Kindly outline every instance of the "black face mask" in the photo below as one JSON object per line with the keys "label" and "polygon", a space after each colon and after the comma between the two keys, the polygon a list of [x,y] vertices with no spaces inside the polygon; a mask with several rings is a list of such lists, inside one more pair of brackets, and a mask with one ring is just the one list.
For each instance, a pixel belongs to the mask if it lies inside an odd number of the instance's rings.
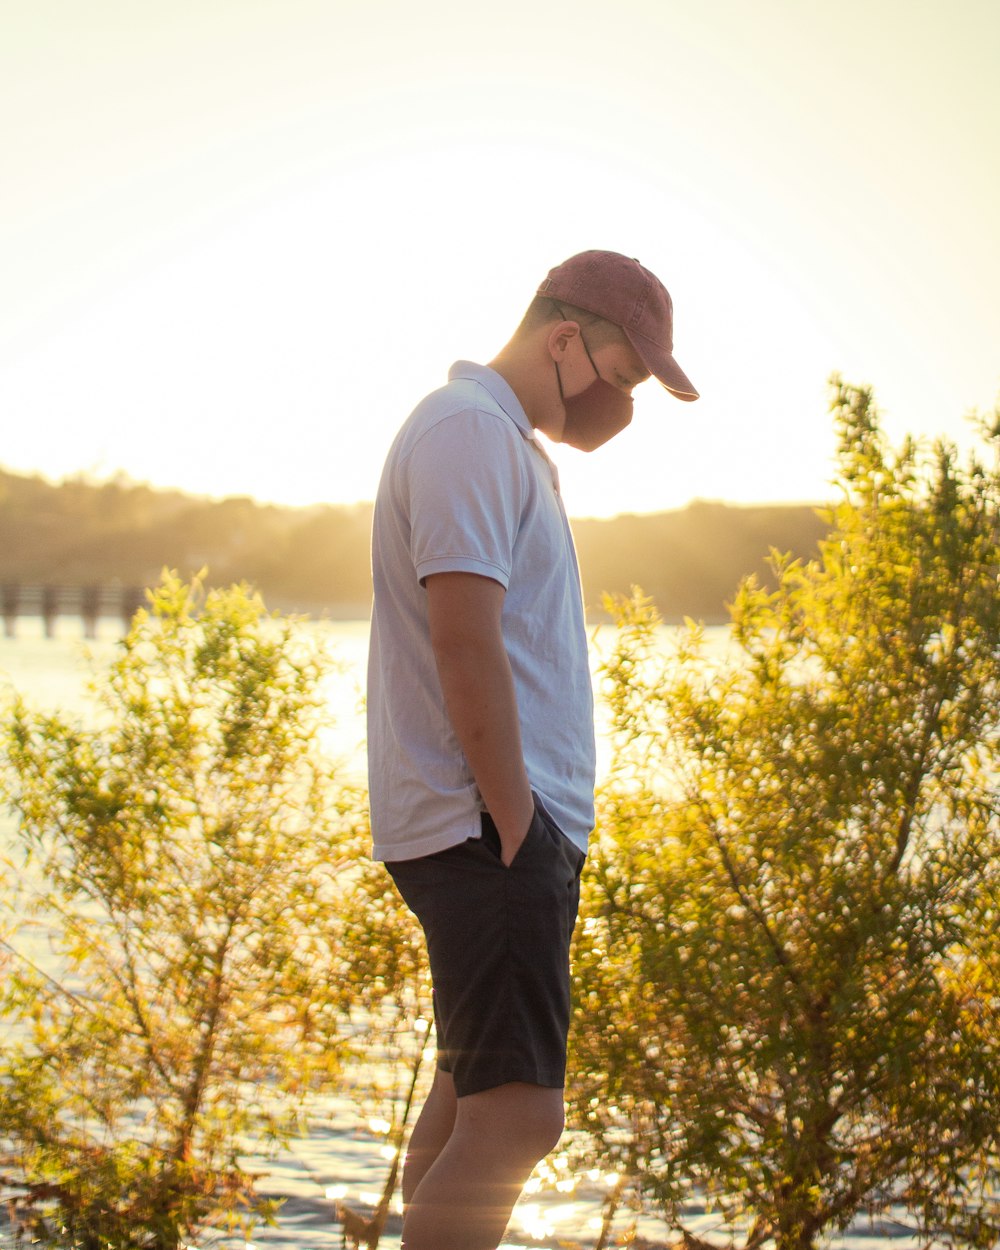
{"label": "black face mask", "polygon": [[564,397],[558,362],[554,362],[556,369],[560,396],[565,412],[565,421],[560,441],[587,452],[594,450],[625,429],[632,420],[633,410],[633,398],[601,377],[581,333],[581,341],[596,375],[595,380],[579,395],[568,398]]}

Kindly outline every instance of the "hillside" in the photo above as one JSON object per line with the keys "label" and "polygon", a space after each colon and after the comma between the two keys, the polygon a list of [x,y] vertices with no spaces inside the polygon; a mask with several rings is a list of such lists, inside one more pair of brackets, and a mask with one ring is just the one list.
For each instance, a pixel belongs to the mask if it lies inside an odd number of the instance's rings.
{"label": "hillside", "polygon": [[732,506],[719,503],[694,502],[682,510],[646,515],[626,515],[607,520],[575,520],[574,526],[588,615],[596,620],[604,591],[627,592],[632,585],[639,585],[653,598],[666,621],[678,621],[688,616],[711,624],[728,619],[726,608],[742,578],[754,573],[766,585],[769,579],[768,554],[773,549],[806,559],[817,554],[817,546],[827,529],[814,507],[793,505]]}

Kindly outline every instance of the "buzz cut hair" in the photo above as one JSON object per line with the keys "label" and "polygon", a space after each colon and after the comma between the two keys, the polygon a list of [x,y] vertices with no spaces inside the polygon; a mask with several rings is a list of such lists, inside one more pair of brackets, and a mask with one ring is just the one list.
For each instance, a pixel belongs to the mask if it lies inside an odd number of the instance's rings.
{"label": "buzz cut hair", "polygon": [[541,327],[553,322],[566,320],[577,322],[586,335],[589,346],[594,349],[609,345],[627,343],[627,339],[621,327],[598,315],[574,305],[546,296],[536,295],[532,300],[515,332],[515,337],[520,337],[534,332]]}

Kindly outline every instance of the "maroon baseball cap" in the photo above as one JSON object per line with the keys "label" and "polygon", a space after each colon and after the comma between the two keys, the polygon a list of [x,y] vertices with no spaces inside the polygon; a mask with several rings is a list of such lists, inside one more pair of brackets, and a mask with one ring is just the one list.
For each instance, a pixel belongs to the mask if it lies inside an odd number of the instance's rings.
{"label": "maroon baseball cap", "polygon": [[661,282],[635,259],[611,251],[591,250],[575,255],[551,270],[537,291],[538,296],[565,301],[621,327],[630,343],[650,372],[678,399],[689,402],[700,396],[672,355],[672,330],[673,314],[671,297]]}

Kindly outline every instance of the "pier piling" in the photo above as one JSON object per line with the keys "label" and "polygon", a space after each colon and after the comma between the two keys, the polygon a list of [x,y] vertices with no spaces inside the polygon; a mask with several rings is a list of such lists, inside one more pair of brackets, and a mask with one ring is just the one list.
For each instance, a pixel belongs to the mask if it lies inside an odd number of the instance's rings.
{"label": "pier piling", "polygon": [[101,617],[118,618],[127,630],[135,613],[145,600],[145,592],[141,587],[103,586],[92,584],[82,586],[7,582],[0,586],[0,611],[3,617],[4,634],[9,639],[16,638],[18,620],[32,615],[41,618],[45,638],[55,638],[59,618],[65,616],[78,617],[82,624],[84,638],[95,639]]}

